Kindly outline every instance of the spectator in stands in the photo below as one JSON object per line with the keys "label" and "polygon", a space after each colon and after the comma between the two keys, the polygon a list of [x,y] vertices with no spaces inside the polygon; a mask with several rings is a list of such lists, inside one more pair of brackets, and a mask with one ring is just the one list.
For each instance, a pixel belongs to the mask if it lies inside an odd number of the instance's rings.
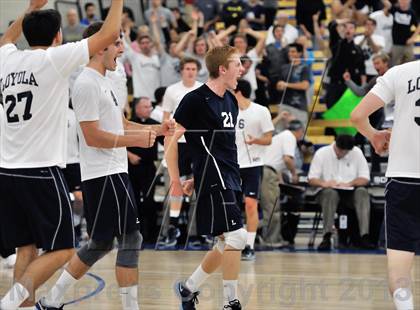
{"label": "spectator in stands", "polygon": [[[157,210],[155,205],[154,196],[155,187],[154,180],[156,169],[154,161],[157,161],[157,142],[150,148],[145,148],[131,147],[127,148],[128,160],[128,171],[138,208],[138,213],[142,220],[141,231],[145,243],[155,242],[157,234]],[[153,109],[150,98],[142,97],[135,100],[134,105],[134,114],[131,121],[145,125],[155,125],[160,123],[150,117]],[[163,139],[156,139],[163,145]]]}
{"label": "spectator in stands", "polygon": [[331,239],[334,222],[334,217],[339,204],[344,205],[348,208],[355,209],[358,220],[360,234],[362,239],[361,244],[362,248],[371,248],[369,237],[370,203],[369,193],[366,188],[369,182],[370,178],[368,163],[362,152],[359,148],[354,146],[354,138],[349,135],[339,135],[334,143],[330,145],[322,147],[316,151],[310,167],[308,178],[311,186],[323,188],[318,195],[319,202],[322,208],[323,224],[323,239],[317,250],[331,250]]}
{"label": "spectator in stands", "polygon": [[283,37],[285,44],[290,44],[295,42],[299,35],[298,31],[295,27],[288,23],[289,16],[285,13],[281,11],[278,11],[274,24],[275,25],[271,25],[267,32],[268,34],[266,40],[266,45],[268,45],[274,42],[275,41],[273,31],[274,26],[277,25],[283,26],[284,31],[283,36]]}
{"label": "spectator in stands", "polygon": [[265,19],[265,29],[267,29],[271,26],[273,25],[274,21],[278,8],[279,1],[275,0],[263,0],[263,4]]}
{"label": "spectator in stands", "polygon": [[137,37],[137,30],[135,24],[135,20],[133,11],[128,7],[124,6],[123,8],[122,23],[122,28],[125,29],[128,27],[130,28],[130,39],[131,41],[135,41]]}
{"label": "spectator in stands", "polygon": [[272,29],[273,35],[275,41],[266,46],[266,57],[264,58],[264,62],[266,65],[268,78],[270,82],[269,85],[269,89],[270,103],[278,103],[280,100],[280,93],[276,87],[276,83],[281,77],[280,73],[283,65],[289,62],[287,46],[283,36],[284,32],[284,27],[279,25],[275,25]]}
{"label": "spectator in stands", "polygon": [[152,13],[150,17],[151,26],[155,44],[156,51],[158,52],[160,63],[160,73],[161,85],[166,87],[179,81],[181,78],[179,70],[180,59],[176,53],[176,42],[170,42],[168,52],[165,49],[163,44],[161,43],[159,27],[157,21],[157,14]]}
{"label": "spectator in stands", "polygon": [[[248,81],[251,85],[252,91],[250,99],[253,100],[255,99],[255,92],[257,89],[257,84],[255,68],[260,61],[263,54],[265,38],[265,35],[261,32],[255,31],[248,27],[244,27],[239,29],[238,34],[234,36],[233,41],[233,45],[237,48],[240,55],[242,56],[246,55],[251,59],[252,63],[246,74],[241,77]],[[246,35],[249,35],[253,37],[258,41],[255,47],[248,51],[248,41]]]}
{"label": "spectator in stands", "polygon": [[160,85],[160,63],[159,58],[153,50],[152,40],[150,36],[146,35],[142,35],[138,39],[140,51],[138,52],[134,51],[129,43],[129,32],[125,31],[124,44],[125,50],[123,55],[123,59],[129,62],[132,66],[133,80],[133,94],[134,98],[147,97],[155,101],[154,92]]}
{"label": "spectator in stands", "polygon": [[[398,4],[392,7],[390,11],[394,18],[394,21],[392,31],[393,44],[392,51],[392,64],[397,65],[414,60],[414,43],[420,33],[420,28],[414,10],[410,8],[411,0],[398,0]],[[416,27],[415,31],[412,30],[412,27]]]}
{"label": "spectator in stands", "polygon": [[160,123],[164,122],[163,121],[163,117],[164,113],[162,106],[163,98],[166,91],[166,87],[160,87],[155,90],[154,96],[155,94],[155,102],[153,102],[153,110],[152,110],[150,118]]}
{"label": "spectator in stands", "polygon": [[307,91],[307,98],[308,106],[312,103],[314,91],[314,81],[312,69],[312,66],[315,61],[315,56],[312,48],[310,48],[310,43],[309,39],[305,36],[301,34],[296,41],[296,43],[301,44],[303,48],[302,62],[306,64],[309,70],[309,80],[310,86],[308,90]]}
{"label": "spectator in stands", "polygon": [[63,39],[63,43],[74,42],[78,41],[82,39],[83,33],[86,27],[78,22],[77,10],[73,9],[69,9],[66,14],[67,20],[67,26],[63,27],[62,31]]}
{"label": "spectator in stands", "polygon": [[238,26],[241,19],[245,18],[245,16],[248,6],[246,2],[242,0],[230,0],[224,4],[221,13],[221,18],[224,23],[225,27],[226,28],[232,25]]}
{"label": "spectator in stands", "polygon": [[329,73],[330,83],[327,85],[325,102],[328,108],[332,107],[339,99],[345,91],[346,87],[343,78],[344,72],[348,71],[350,74],[354,82],[360,85],[366,83],[364,57],[363,52],[359,46],[354,43],[354,39],[356,28],[355,23],[347,20],[334,20],[328,26],[330,33],[330,44],[329,44],[332,55],[332,59],[330,61]]}
{"label": "spectator in stands", "polygon": [[[387,72],[390,67],[390,57],[383,52],[373,55],[373,65],[378,75],[372,78],[369,82],[365,84],[360,86],[356,84],[352,81],[349,73],[347,72],[343,75],[346,85],[349,88],[358,96],[362,97],[366,95],[373,87],[376,83],[378,77],[383,75]],[[379,109],[369,116],[370,122],[374,128],[379,129],[392,127],[394,106],[393,104],[389,104],[383,108]],[[381,172],[380,161],[381,163],[380,156],[375,153],[377,152],[371,152],[371,172]]]}
{"label": "spectator in stands", "polygon": [[248,2],[248,6],[245,17],[249,24],[252,29],[255,30],[259,31],[261,30],[265,30],[265,20],[264,9],[259,0],[249,0]]}
{"label": "spectator in stands", "polygon": [[216,22],[220,19],[219,14],[219,2],[216,0],[196,0],[195,3],[196,8],[203,14],[204,18],[204,31],[206,32],[212,28]]}
{"label": "spectator in stands", "polygon": [[88,26],[92,23],[100,20],[101,19],[96,16],[95,15],[96,7],[94,3],[90,2],[87,2],[84,7],[86,18],[84,18],[80,21],[82,25]]}
{"label": "spectator in stands", "polygon": [[359,25],[362,25],[365,21],[370,10],[370,7],[372,7],[379,10],[380,0],[334,0],[331,5],[331,9],[333,17],[337,19],[348,18],[354,21]]}
{"label": "spectator in stands", "polygon": [[282,93],[279,109],[281,111],[287,111],[294,115],[294,116],[306,126],[308,122],[307,97],[306,93],[310,86],[310,71],[307,65],[302,61],[303,51],[303,46],[297,43],[288,45],[288,50],[289,64],[286,64],[281,67],[280,76],[280,80],[276,81],[276,89]]}
{"label": "spectator in stands", "polygon": [[309,1],[301,0],[297,0],[296,7],[296,22],[302,34],[304,34],[308,39],[312,39],[315,33],[313,25],[313,21],[312,16],[320,12],[320,14],[318,21],[321,27],[321,21],[326,20],[326,9],[323,0],[313,0]]}
{"label": "spectator in stands", "polygon": [[370,18],[374,19],[376,22],[376,26],[374,34],[383,36],[385,39],[385,44],[384,51],[390,55],[393,42],[392,44],[392,37],[393,17],[390,13],[390,8],[391,10],[392,4],[387,0],[381,0],[384,6],[382,10],[376,11],[370,14]]}
{"label": "spectator in stands", "polygon": [[374,34],[376,27],[376,20],[369,18],[364,22],[365,30],[363,34],[355,37],[354,42],[361,47],[365,58],[365,70],[368,81],[373,78],[378,74],[374,67],[372,58],[375,53],[379,53],[385,46],[385,38],[380,35]]}
{"label": "spectator in stands", "polygon": [[[175,18],[171,11],[167,8],[162,6],[162,0],[151,0],[151,7],[145,11],[145,18],[148,25],[151,25],[151,21],[150,19],[152,14],[155,14],[157,17],[158,28],[161,29],[160,37],[162,43],[169,40],[169,30],[171,27],[177,29],[177,24]],[[164,29],[167,29],[165,34]]]}
{"label": "spectator in stands", "polygon": [[274,136],[273,136],[271,145],[267,146],[263,158],[264,166],[262,183],[261,188],[261,198],[260,202],[263,215],[262,225],[263,231],[263,241],[275,247],[282,247],[281,226],[281,216],[279,200],[280,192],[279,183],[283,183],[283,174],[287,174],[292,183],[298,182],[298,175],[294,159],[297,147],[297,141],[303,139],[304,129],[303,124],[297,120],[292,120],[289,124],[288,129]]}

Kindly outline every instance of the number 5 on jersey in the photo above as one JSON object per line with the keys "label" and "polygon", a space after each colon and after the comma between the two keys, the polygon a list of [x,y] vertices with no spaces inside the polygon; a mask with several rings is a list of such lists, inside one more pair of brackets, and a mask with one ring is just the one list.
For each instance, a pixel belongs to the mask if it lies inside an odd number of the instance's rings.
{"label": "number 5 on jersey", "polygon": [[222,112],[221,114],[223,118],[223,126],[226,128],[233,128],[234,126],[232,114],[231,112]]}

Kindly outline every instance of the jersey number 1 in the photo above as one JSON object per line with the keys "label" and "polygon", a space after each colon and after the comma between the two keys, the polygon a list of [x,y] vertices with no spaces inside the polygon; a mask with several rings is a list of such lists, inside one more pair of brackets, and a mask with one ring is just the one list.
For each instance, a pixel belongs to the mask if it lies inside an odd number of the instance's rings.
{"label": "jersey number 1", "polygon": [[31,112],[31,108],[33,97],[32,92],[30,91],[25,91],[27,92],[18,93],[16,97],[14,95],[10,95],[6,96],[5,101],[5,110],[7,105],[9,105],[6,111],[7,119],[8,123],[14,123],[19,122],[19,117],[16,113],[12,115],[13,111],[15,108],[17,103],[21,103],[24,99],[25,101],[25,106],[24,113],[22,117],[24,121],[31,119],[32,115]]}
{"label": "jersey number 1", "polygon": [[223,121],[223,125],[224,127],[232,128],[234,127],[232,114],[231,112],[227,113],[228,112],[222,112],[221,114],[224,120]]}

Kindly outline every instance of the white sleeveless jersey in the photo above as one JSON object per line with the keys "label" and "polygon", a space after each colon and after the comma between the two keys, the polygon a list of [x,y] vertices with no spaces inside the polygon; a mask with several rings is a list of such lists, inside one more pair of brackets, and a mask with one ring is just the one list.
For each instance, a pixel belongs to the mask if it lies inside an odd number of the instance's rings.
{"label": "white sleeveless jersey", "polygon": [[251,102],[250,106],[244,110],[239,109],[236,126],[236,142],[238,153],[238,162],[241,168],[255,167],[264,165],[262,157],[267,146],[254,144],[252,145],[246,144],[245,141],[248,140],[248,134],[255,138],[259,138],[264,134],[275,130],[271,120],[271,116],[269,110],[264,106]]}
{"label": "white sleeveless jersey", "polygon": [[66,112],[69,100],[69,76],[77,67],[90,61],[87,40],[77,42],[65,44],[61,46],[49,48],[45,50],[41,49],[20,51],[12,44],[6,44],[0,48],[0,91],[3,97],[4,108],[2,114],[2,128],[0,138],[0,167],[7,168],[33,168],[55,166],[64,167],[66,162],[67,130],[67,116]]}
{"label": "white sleeveless jersey", "polygon": [[386,105],[395,100],[394,121],[389,150],[389,155],[388,166],[386,174],[387,177],[401,177],[420,178],[420,61],[414,61],[391,68],[384,76],[379,78],[375,87],[370,91],[383,100]]}

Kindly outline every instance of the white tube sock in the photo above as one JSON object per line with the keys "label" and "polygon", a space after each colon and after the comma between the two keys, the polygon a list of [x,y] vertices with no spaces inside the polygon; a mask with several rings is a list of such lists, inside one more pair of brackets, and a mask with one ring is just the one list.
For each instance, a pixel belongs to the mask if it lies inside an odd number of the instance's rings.
{"label": "white tube sock", "polygon": [[196,292],[203,283],[210,275],[203,270],[201,265],[201,263],[186,282],[186,287],[192,292]]}
{"label": "white tube sock", "polygon": [[256,232],[248,232],[247,235],[247,245],[248,245],[252,248],[250,249],[254,249],[254,245],[256,236]]}
{"label": "white tube sock", "polygon": [[28,291],[23,285],[19,283],[15,283],[5,296],[1,299],[0,304],[0,308],[3,310],[12,310],[17,309],[22,302],[26,300],[29,296],[30,295]]}
{"label": "white tube sock", "polygon": [[228,305],[230,301],[237,299],[238,299],[238,280],[223,280],[223,289],[224,301],[224,305]]}
{"label": "white tube sock", "polygon": [[73,286],[78,280],[73,277],[66,269],[63,272],[53,287],[42,301],[45,306],[56,307],[60,307],[63,303],[64,297],[67,290]]}
{"label": "white tube sock", "polygon": [[125,287],[121,287],[120,289],[120,293],[123,309],[124,310],[139,310],[138,301],[138,285],[133,285],[135,286]]}

